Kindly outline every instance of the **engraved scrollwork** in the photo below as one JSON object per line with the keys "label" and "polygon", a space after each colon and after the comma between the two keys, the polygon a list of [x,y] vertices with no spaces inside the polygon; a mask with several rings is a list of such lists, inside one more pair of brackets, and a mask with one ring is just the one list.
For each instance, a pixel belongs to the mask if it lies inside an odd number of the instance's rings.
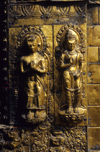
{"label": "engraved scrollwork", "polygon": [[34,13],[35,5],[10,5],[9,8],[9,15],[12,16],[16,17],[17,15],[17,17],[24,16],[34,16]]}
{"label": "engraved scrollwork", "polygon": [[51,6],[39,6],[39,9],[42,15],[41,18],[46,17],[47,18],[51,16],[51,14],[53,7]]}
{"label": "engraved scrollwork", "polygon": [[19,16],[24,15],[22,11],[22,6],[20,5],[16,6],[18,5],[10,5],[9,8],[9,15],[14,16]]}
{"label": "engraved scrollwork", "polygon": [[24,15],[29,16],[34,16],[34,13],[35,5],[24,5],[26,6],[22,6],[22,8]]}
{"label": "engraved scrollwork", "polygon": [[63,26],[59,31],[57,35],[57,39],[58,45],[61,49],[61,52],[58,61],[58,68],[61,73],[62,71],[62,88],[65,92],[65,99],[62,99],[66,101],[65,102],[64,104],[62,101],[60,109],[59,114],[63,121],[67,121],[71,123],[72,122],[77,123],[83,120],[85,110],[86,109],[82,108],[81,102],[82,98],[82,73],[84,60],[84,56],[83,54],[85,51],[85,38],[83,33],[81,29],[77,26],[70,24],[67,25]]}
{"label": "engraved scrollwork", "polygon": [[73,128],[66,128],[66,129],[62,127],[62,128],[60,127],[58,128],[53,128],[53,130],[51,130],[51,134],[52,133],[50,137],[50,152],[56,151],[63,152],[61,151],[65,152],[68,151],[75,152],[79,150],[79,152],[85,152],[86,148],[86,132],[84,131],[82,131],[81,127],[77,132],[77,129]]}
{"label": "engraved scrollwork", "polygon": [[48,138],[48,134],[47,129],[40,130],[42,129],[37,128],[35,131],[31,132],[31,139],[32,141],[31,146],[31,150],[34,152],[38,151],[42,151],[47,152],[48,150],[48,142],[49,144]]}
{"label": "engraved scrollwork", "polygon": [[25,128],[16,128],[8,126],[2,126],[0,129],[0,150],[22,152],[26,150],[27,149],[33,152],[37,152],[41,151],[48,152],[64,152],[68,151],[75,152],[79,151],[80,152],[85,152],[87,143],[86,142],[86,127],[84,127],[84,129],[81,127],[77,127],[71,128],[56,126],[50,126],[46,124],[42,125],[44,126],[40,125],[39,126],[32,129],[32,128],[28,130]]}
{"label": "engraved scrollwork", "polygon": [[85,17],[86,13],[86,4],[85,4],[81,3],[83,4],[77,5],[74,6],[75,10],[77,13],[77,14],[82,15]]}
{"label": "engraved scrollwork", "polygon": [[1,133],[2,135],[0,137],[1,137],[0,140],[0,149],[1,151],[4,147],[5,151],[10,151],[8,150],[12,151],[14,148],[16,152],[21,152],[25,151],[25,148],[28,147],[29,147],[30,139],[30,132],[24,129],[19,128],[21,129],[16,128],[16,130],[14,127],[4,126],[0,128]]}
{"label": "engraved scrollwork", "polygon": [[70,8],[71,7],[66,6],[68,7],[64,6],[66,7],[58,6],[60,7],[56,7],[57,11],[58,14],[61,15],[65,15],[65,16],[69,14]]}

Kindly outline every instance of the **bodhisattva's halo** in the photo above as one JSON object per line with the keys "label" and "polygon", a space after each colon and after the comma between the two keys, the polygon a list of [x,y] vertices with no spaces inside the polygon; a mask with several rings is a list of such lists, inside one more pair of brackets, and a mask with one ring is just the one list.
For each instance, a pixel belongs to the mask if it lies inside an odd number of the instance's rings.
{"label": "bodhisattva's halo", "polygon": [[60,40],[61,43],[60,43],[63,48],[65,44],[65,42],[67,41],[67,37],[70,33],[70,35],[75,37],[76,43],[77,47],[78,46],[80,41],[79,36],[77,32],[70,28],[69,29],[63,32]]}
{"label": "bodhisattva's halo", "polygon": [[60,28],[57,34],[56,39],[59,46],[64,48],[65,42],[67,39],[66,40],[66,35],[69,33],[73,33],[71,34],[75,37],[77,48],[78,46],[82,48],[80,49],[84,52],[85,52],[85,48],[84,50],[83,45],[85,45],[85,37],[83,31],[80,29],[81,28],[76,25],[74,25],[70,23],[69,23],[65,25]]}

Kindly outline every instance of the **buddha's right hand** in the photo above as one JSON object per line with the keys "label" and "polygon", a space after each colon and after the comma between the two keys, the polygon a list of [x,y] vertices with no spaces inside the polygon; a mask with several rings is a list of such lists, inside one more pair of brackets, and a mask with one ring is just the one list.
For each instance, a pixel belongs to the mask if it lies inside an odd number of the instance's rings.
{"label": "buddha's right hand", "polygon": [[32,69],[36,69],[36,65],[33,60],[32,62],[31,60],[30,67]]}

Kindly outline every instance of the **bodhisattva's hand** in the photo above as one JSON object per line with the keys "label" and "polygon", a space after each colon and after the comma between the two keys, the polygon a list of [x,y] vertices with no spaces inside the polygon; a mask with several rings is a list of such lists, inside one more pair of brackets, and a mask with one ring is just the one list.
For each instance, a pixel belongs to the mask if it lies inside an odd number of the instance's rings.
{"label": "bodhisattva's hand", "polygon": [[73,59],[71,56],[70,61],[71,65],[74,65],[75,63],[74,57]]}
{"label": "bodhisattva's hand", "polygon": [[74,62],[73,61],[72,56],[70,59],[70,63]]}
{"label": "bodhisattva's hand", "polygon": [[31,65],[31,69],[36,69],[36,65],[33,60],[32,62],[31,60],[30,67]]}

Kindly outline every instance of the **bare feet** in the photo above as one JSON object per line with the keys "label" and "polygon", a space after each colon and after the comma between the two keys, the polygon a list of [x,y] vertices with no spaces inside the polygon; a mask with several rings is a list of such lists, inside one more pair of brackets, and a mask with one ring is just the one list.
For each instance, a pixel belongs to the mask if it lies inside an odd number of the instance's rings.
{"label": "bare feet", "polygon": [[67,108],[67,113],[68,113],[72,114],[73,112],[73,107],[71,106],[69,106],[68,110]]}

